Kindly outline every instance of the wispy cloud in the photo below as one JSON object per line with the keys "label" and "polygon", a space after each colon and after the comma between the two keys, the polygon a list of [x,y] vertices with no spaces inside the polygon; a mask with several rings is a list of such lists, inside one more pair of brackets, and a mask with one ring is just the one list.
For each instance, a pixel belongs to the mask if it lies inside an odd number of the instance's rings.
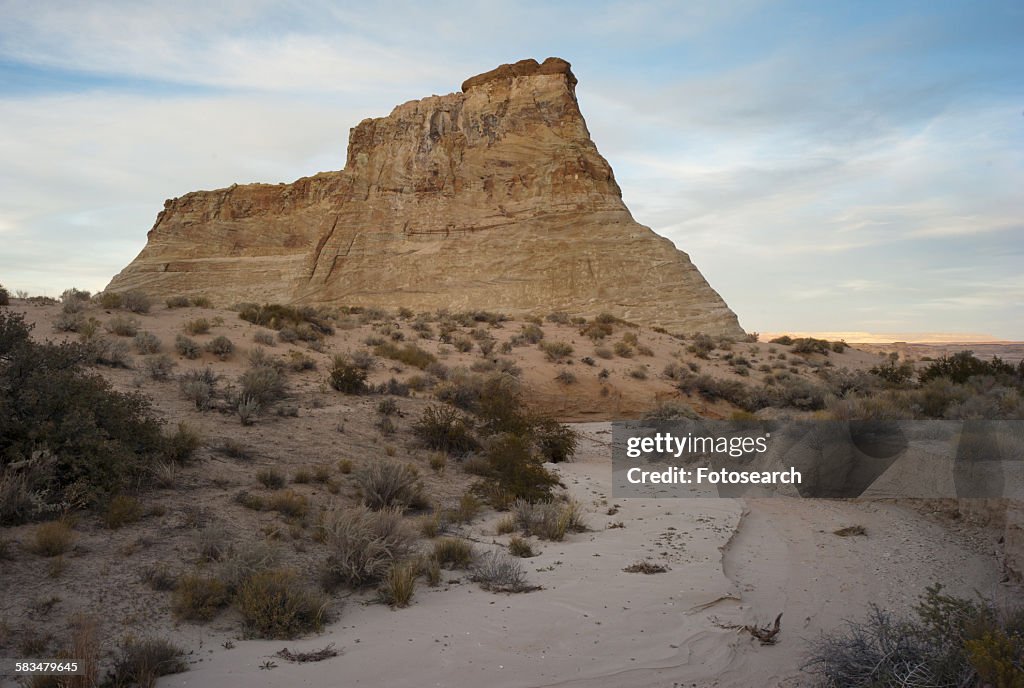
{"label": "wispy cloud", "polygon": [[1024,15],[1014,3],[947,4],[926,13],[895,5],[736,2],[522,3],[397,2],[343,6],[326,0],[155,3],[118,1],[33,3],[0,0],[0,280],[17,287],[58,292],[68,280],[95,290],[136,254],[164,198],[235,182],[284,181],[342,165],[348,128],[405,100],[457,89],[461,79],[505,61],[556,54],[569,58],[581,79],[579,98],[595,141],[612,164],[634,216],[685,249],[750,329],[976,331],[1024,339],[1024,306],[1015,276],[1024,253],[1024,119],[1019,95]]}

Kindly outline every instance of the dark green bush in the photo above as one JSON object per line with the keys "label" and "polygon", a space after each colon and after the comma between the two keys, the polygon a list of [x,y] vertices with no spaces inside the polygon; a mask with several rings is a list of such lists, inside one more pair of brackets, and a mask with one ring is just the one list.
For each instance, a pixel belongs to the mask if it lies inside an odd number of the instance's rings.
{"label": "dark green bush", "polygon": [[239,317],[244,320],[279,331],[287,327],[299,332],[300,327],[304,325],[311,329],[316,335],[330,335],[334,333],[334,329],[331,316],[325,311],[316,309],[308,306],[294,307],[277,304],[265,304],[261,306],[254,304],[242,304],[239,309]]}
{"label": "dark green bush", "polygon": [[421,416],[413,425],[413,432],[427,447],[455,455],[462,455],[476,449],[479,445],[473,434],[473,424],[471,420],[453,408],[443,405],[431,405],[426,408]]}
{"label": "dark green bush", "polygon": [[48,507],[92,505],[148,477],[151,461],[162,456],[167,443],[148,401],[140,395],[115,392],[102,377],[89,373],[82,365],[89,355],[87,348],[76,344],[34,343],[29,336],[30,329],[21,315],[0,311],[0,475],[24,477],[28,491],[46,493]]}
{"label": "dark green bush", "polygon": [[368,372],[350,361],[347,356],[337,355],[333,358],[328,380],[332,388],[347,394],[359,394],[367,391],[366,381]]}
{"label": "dark green bush", "polygon": [[375,347],[374,353],[378,356],[402,362],[420,369],[425,369],[429,365],[436,362],[436,357],[431,353],[420,348],[414,344],[410,343],[400,347],[392,342],[385,342]]}

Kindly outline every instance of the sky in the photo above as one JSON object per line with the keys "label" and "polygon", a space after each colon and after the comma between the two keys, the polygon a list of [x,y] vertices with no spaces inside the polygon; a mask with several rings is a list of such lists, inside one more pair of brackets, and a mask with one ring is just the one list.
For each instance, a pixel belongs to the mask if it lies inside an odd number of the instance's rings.
{"label": "sky", "polygon": [[1024,341],[1024,3],[1009,2],[803,2],[631,0],[627,2],[264,2],[260,0],[0,2],[0,284],[53,296],[70,286],[97,291],[140,251],[164,199],[238,183],[283,181],[343,167],[349,127],[409,100],[456,91],[465,78],[510,61],[558,56],[572,62],[580,105],[598,149],[610,161],[633,217],[685,250],[749,331],[955,332]]}

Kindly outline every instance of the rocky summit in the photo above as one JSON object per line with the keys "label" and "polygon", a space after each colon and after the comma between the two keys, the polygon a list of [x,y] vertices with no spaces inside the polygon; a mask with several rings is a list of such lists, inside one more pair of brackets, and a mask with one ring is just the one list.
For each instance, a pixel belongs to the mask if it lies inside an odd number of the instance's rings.
{"label": "rocky summit", "polygon": [[396,107],[387,117],[367,119],[350,131],[345,169],[302,178],[290,184],[251,184],[191,193],[166,201],[139,256],[110,281],[107,290],[141,289],[153,296],[204,295],[221,305],[245,301],[453,310],[486,309],[517,315],[562,311],[585,317],[607,312],[633,322],[677,332],[741,335],[737,318],[682,251],[635,220],[625,206],[611,168],[593,143],[575,97],[576,80],[567,61],[550,57],[542,63],[526,59],[467,79],[458,93],[412,101]]}

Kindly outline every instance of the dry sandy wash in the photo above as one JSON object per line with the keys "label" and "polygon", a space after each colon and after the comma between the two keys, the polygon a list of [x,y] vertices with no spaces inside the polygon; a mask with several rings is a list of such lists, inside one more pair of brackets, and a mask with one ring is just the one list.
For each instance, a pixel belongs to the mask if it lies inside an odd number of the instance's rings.
{"label": "dry sandy wash", "polygon": [[[320,636],[296,642],[238,640],[233,650],[222,650],[220,634],[203,634],[204,650],[190,672],[161,679],[160,686],[312,686],[342,683],[347,686],[479,686],[510,687],[569,686],[624,687],[801,685],[806,639],[832,629],[873,602],[895,611],[908,611],[925,584],[941,579],[955,593],[970,595],[975,591],[1006,597],[990,534],[967,527],[954,528],[906,508],[889,504],[780,499],[750,500],[718,499],[610,499],[610,424],[578,424],[585,438],[576,461],[556,467],[572,494],[586,505],[591,531],[541,546],[540,555],[526,560],[532,581],[544,589],[527,594],[494,596],[462,581],[419,592],[413,607],[391,612],[378,606],[348,605],[340,621]],[[782,611],[781,641],[764,647],[747,634],[722,627],[770,621]],[[273,655],[285,645],[294,652],[315,650],[333,642],[342,655],[320,663],[288,664]],[[504,545],[508,537],[495,535],[495,517],[476,523],[471,536],[483,547]],[[623,572],[624,568],[644,558],[669,570],[653,575]],[[854,524],[865,525],[868,537],[839,537],[831,531]],[[274,670],[260,669],[268,659],[278,664]]]}

